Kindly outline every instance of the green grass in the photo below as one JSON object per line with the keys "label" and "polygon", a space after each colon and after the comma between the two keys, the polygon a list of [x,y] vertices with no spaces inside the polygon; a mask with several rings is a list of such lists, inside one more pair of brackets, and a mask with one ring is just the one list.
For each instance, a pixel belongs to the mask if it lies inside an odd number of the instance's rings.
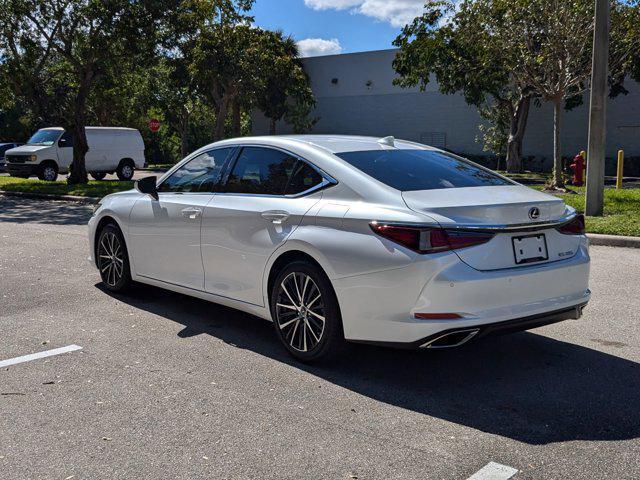
{"label": "green grass", "polygon": [[134,181],[91,181],[86,184],[74,185],[67,185],[65,181],[48,182],[31,179],[27,179],[4,176],[0,176],[0,190],[31,193],[39,193],[61,195],[70,195],[88,197],[96,197],[100,198],[112,193],[132,189]]}
{"label": "green grass", "polygon": [[[640,189],[625,189],[619,190],[612,188],[606,188],[604,196],[604,217],[586,217],[586,226],[587,232],[614,235],[640,236]],[[556,194],[572,207],[583,214],[585,206],[585,187],[569,187],[579,194]],[[540,190],[544,188],[536,186],[535,188]]]}

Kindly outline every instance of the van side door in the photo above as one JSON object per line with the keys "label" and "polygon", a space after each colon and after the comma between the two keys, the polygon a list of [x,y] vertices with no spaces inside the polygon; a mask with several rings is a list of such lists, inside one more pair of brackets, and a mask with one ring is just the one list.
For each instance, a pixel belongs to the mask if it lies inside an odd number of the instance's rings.
{"label": "van side door", "polygon": [[58,166],[60,172],[67,172],[73,160],[73,137],[71,132],[65,132],[60,138],[57,143],[57,148]]}

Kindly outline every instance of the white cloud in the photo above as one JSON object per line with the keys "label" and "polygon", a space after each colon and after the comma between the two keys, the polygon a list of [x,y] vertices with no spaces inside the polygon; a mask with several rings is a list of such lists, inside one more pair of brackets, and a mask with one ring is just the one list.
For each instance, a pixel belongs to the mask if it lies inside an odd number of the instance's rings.
{"label": "white cloud", "polygon": [[307,57],[327,55],[338,54],[342,52],[342,47],[338,39],[330,39],[310,38],[308,39],[304,39],[297,42],[301,57]]}
{"label": "white cloud", "polygon": [[324,10],[328,9],[341,10],[350,9],[352,13],[362,14],[389,23],[394,27],[401,27],[409,23],[423,12],[425,0],[305,0],[306,6],[315,10]]}

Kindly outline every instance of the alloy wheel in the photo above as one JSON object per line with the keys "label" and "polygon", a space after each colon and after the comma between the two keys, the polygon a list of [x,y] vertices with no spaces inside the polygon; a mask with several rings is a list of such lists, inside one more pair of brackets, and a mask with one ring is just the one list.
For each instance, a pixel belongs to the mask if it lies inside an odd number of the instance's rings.
{"label": "alloy wheel", "polygon": [[325,307],[321,293],[317,285],[310,276],[300,272],[292,272],[284,278],[279,287],[276,306],[276,321],[284,339],[292,349],[302,352],[312,351],[322,339],[325,328]]}
{"label": "alloy wheel", "polygon": [[122,278],[124,270],[124,266],[123,249],[120,241],[116,235],[112,232],[107,231],[101,238],[98,251],[99,265],[101,275],[104,281],[111,287],[115,287]]}

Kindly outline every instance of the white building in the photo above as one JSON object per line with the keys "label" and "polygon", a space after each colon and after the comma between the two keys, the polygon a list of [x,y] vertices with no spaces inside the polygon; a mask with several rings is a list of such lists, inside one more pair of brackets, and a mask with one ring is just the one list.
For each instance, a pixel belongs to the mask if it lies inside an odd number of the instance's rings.
{"label": "white building", "polygon": [[[307,58],[302,61],[310,77],[317,104],[314,115],[320,119],[311,133],[333,133],[384,136],[391,135],[440,147],[445,147],[461,154],[484,155],[481,142],[477,141],[481,135],[478,126],[483,121],[475,108],[467,105],[461,95],[442,95],[435,82],[430,83],[426,91],[422,92],[417,88],[405,89],[392,85],[395,74],[392,65],[396,50],[377,51]],[[607,156],[614,158],[617,149],[624,148],[627,157],[640,156],[640,85],[630,81],[625,86],[630,93],[609,101],[608,110]],[[539,108],[532,106],[523,146],[523,155],[536,158],[526,166],[532,169],[550,166],[553,153],[553,110],[551,104],[544,104]],[[563,137],[563,156],[572,157],[581,150],[586,150],[588,131],[588,97],[582,106],[564,114]],[[255,134],[268,134],[269,122],[258,112],[254,116],[253,129]],[[288,133],[292,130],[288,125],[278,124],[278,133]]]}

